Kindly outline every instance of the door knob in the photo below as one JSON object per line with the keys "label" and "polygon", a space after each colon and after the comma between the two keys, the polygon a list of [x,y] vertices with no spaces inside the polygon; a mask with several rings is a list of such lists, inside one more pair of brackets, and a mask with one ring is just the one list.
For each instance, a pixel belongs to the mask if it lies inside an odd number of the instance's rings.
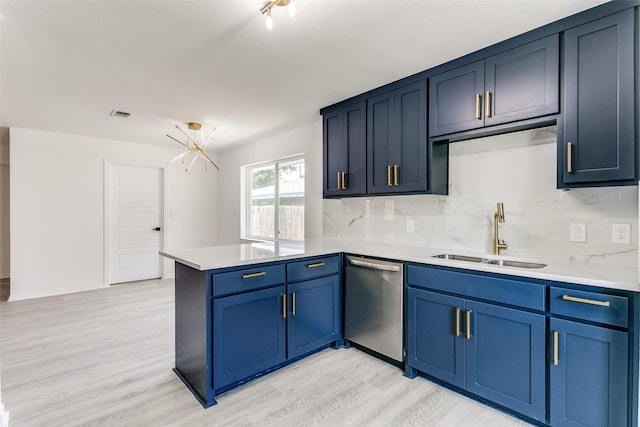
{"label": "door knob", "polygon": [[151,230],[153,231],[159,231],[162,229],[160,227],[156,227]]}

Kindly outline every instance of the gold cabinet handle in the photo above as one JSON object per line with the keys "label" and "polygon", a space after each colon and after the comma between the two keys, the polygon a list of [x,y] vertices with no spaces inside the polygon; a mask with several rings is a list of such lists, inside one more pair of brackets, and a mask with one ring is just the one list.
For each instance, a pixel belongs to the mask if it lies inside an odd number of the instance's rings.
{"label": "gold cabinet handle", "polygon": [[573,173],[572,156],[573,158],[572,151],[572,144],[573,143],[569,142],[567,144],[567,172],[569,173]]}
{"label": "gold cabinet handle", "polygon": [[553,332],[553,364],[556,366],[560,365],[559,364],[559,331],[555,330]]}
{"label": "gold cabinet handle", "polygon": [[325,266],[325,263],[323,262],[318,262],[320,263],[315,263],[306,265],[307,268],[315,268]]}
{"label": "gold cabinet handle", "polygon": [[471,318],[472,310],[467,310],[466,313],[466,339],[470,340],[472,338],[471,329]]}
{"label": "gold cabinet handle", "polygon": [[398,174],[399,165],[394,165],[394,185],[397,186],[399,185]]}
{"label": "gold cabinet handle", "polygon": [[491,93],[490,91],[486,91],[485,94],[485,117],[491,118]]}
{"label": "gold cabinet handle", "polygon": [[344,171],[342,172],[341,173],[341,180],[342,184],[341,188],[342,190],[346,190],[347,189],[346,182],[346,172]]}
{"label": "gold cabinet handle", "polygon": [[482,95],[479,93],[477,93],[476,96],[476,118],[477,120],[481,120],[481,99]]}
{"label": "gold cabinet handle", "polygon": [[600,301],[569,296],[570,295],[564,295],[563,294],[562,299],[566,301],[581,303],[599,306],[605,307],[609,307],[611,302],[607,301]]}
{"label": "gold cabinet handle", "polygon": [[287,318],[287,295],[285,294],[281,294],[282,310],[281,316],[285,319]]}
{"label": "gold cabinet handle", "polygon": [[292,292],[291,297],[291,302],[292,306],[291,309],[291,315],[294,316],[296,315],[296,299],[295,292]]}
{"label": "gold cabinet handle", "polygon": [[258,272],[256,273],[246,274],[242,275],[242,279],[248,279],[258,277],[267,275],[266,274],[266,272]]}
{"label": "gold cabinet handle", "polygon": [[337,189],[340,190],[341,190],[341,172],[337,172]]}
{"label": "gold cabinet handle", "polygon": [[392,186],[391,175],[391,171],[392,167],[393,166],[389,165],[387,167],[387,184],[388,186]]}
{"label": "gold cabinet handle", "polygon": [[461,312],[461,308],[457,307],[456,307],[455,311],[456,315],[456,336],[461,336],[461,327],[460,329],[461,323],[461,317],[460,319]]}

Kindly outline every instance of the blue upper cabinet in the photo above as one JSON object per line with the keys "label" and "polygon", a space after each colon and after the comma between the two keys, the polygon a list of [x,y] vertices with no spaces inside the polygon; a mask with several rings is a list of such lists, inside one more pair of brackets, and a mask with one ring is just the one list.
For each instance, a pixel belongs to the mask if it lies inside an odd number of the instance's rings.
{"label": "blue upper cabinet", "polygon": [[559,112],[559,36],[555,34],[483,59],[429,78],[429,133],[430,137],[450,134],[553,114]]}
{"label": "blue upper cabinet", "polygon": [[577,27],[564,32],[564,106],[563,117],[558,126],[558,188],[636,183],[636,154],[637,136],[635,130],[636,124],[635,71],[637,50],[634,30],[635,12],[632,8]]}
{"label": "blue upper cabinet", "polygon": [[324,166],[323,198],[363,195],[366,193],[366,113],[365,100],[332,111],[324,114],[323,119],[323,143]]}
{"label": "blue upper cabinet", "polygon": [[428,192],[428,163],[427,136],[426,81],[422,80],[416,83],[367,99],[367,194],[408,193]]}

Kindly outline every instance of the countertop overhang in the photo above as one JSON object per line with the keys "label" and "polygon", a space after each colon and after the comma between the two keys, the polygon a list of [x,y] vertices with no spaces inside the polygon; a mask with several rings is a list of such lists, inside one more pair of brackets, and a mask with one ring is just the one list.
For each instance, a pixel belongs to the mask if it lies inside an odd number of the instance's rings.
{"label": "countertop overhang", "polygon": [[338,253],[346,253],[409,262],[452,267],[474,271],[479,271],[545,280],[593,286],[636,292],[640,292],[637,266],[623,266],[575,261],[562,261],[518,258],[503,256],[498,258],[539,262],[547,264],[544,268],[532,269],[432,258],[435,254],[452,253],[490,258],[495,256],[478,253],[453,250],[372,242],[364,242],[342,239],[307,239],[303,243],[294,244],[259,242],[231,245],[159,251],[161,255],[201,271],[218,269]]}

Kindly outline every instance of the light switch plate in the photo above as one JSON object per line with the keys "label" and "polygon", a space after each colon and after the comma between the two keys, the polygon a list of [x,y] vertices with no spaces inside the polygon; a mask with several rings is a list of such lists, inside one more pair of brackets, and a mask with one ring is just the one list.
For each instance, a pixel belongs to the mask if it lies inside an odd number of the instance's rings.
{"label": "light switch plate", "polygon": [[631,230],[630,228],[630,224],[612,224],[612,243],[621,244],[630,244],[630,234]]}
{"label": "light switch plate", "polygon": [[570,223],[570,242],[586,242],[586,223]]}

